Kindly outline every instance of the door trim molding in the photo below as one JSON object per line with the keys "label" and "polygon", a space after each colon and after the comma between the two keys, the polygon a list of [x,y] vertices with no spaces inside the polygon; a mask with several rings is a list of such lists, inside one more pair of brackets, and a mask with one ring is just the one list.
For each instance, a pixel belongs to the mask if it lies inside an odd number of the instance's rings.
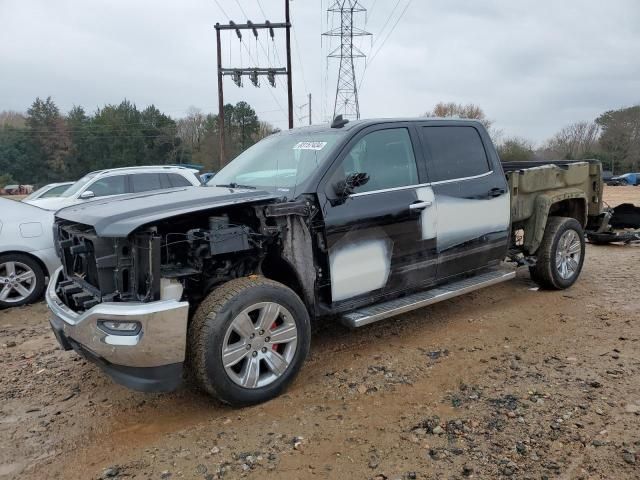
{"label": "door trim molding", "polygon": [[364,196],[382,193],[398,191],[426,187],[435,186],[458,182],[482,178],[492,175],[495,171],[491,170],[482,174],[466,177],[452,179],[426,183],[383,189],[375,190],[364,192],[356,193],[349,195],[350,198],[354,198]]}

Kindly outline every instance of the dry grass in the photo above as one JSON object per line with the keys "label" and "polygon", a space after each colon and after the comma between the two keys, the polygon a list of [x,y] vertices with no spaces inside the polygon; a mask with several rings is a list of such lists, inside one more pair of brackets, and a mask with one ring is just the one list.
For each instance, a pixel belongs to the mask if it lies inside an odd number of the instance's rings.
{"label": "dry grass", "polygon": [[28,195],[0,195],[1,198],[7,198],[13,200],[20,200],[26,197]]}

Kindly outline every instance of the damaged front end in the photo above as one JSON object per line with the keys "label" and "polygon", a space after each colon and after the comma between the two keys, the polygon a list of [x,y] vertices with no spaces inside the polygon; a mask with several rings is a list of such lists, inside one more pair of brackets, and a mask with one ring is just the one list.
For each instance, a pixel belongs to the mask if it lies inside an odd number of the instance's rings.
{"label": "damaged front end", "polygon": [[[117,382],[137,390],[164,391],[175,389],[181,382],[187,346],[187,330],[190,316],[206,295],[219,285],[233,279],[254,274],[261,274],[286,284],[298,292],[310,308],[313,304],[316,275],[309,221],[316,207],[307,202],[283,202],[266,201],[219,209],[211,209],[167,218],[139,226],[126,236],[100,235],[95,227],[64,218],[57,218],[54,235],[62,267],[53,277],[47,293],[47,301],[52,312],[51,326],[63,348],[75,350],[98,364]],[[296,271],[306,272],[299,278]]]}
{"label": "damaged front end", "polygon": [[56,225],[56,242],[64,273],[64,280],[58,283],[56,291],[67,306],[75,311],[85,311],[103,302],[152,302],[162,300],[181,300],[187,282],[192,282],[189,295],[196,296],[209,288],[212,282],[220,282],[256,265],[245,265],[241,268],[237,262],[243,253],[260,245],[251,229],[247,226],[231,224],[228,214],[199,219],[199,228],[188,228],[194,218],[170,223],[163,222],[138,230],[126,237],[101,237],[89,226],[60,220]]}
{"label": "damaged front end", "polygon": [[190,310],[216,284],[255,271],[259,264],[264,237],[245,223],[233,223],[228,214],[203,215],[172,219],[140,228],[126,237],[100,237],[91,226],[58,219],[55,228],[56,245],[63,267],[52,277],[47,294],[47,301],[52,313],[51,324],[62,348],[75,350],[88,359],[98,364],[117,382],[134,389],[146,391],[171,391],[181,383]]}

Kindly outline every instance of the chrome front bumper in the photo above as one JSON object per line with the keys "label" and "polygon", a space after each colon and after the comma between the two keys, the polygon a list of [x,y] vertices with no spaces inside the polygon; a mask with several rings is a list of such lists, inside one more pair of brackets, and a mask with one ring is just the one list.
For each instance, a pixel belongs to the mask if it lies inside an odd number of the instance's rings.
{"label": "chrome front bumper", "polygon": [[[102,303],[82,313],[76,313],[65,305],[56,294],[56,287],[63,268],[59,268],[52,276],[47,290],[46,299],[48,306],[52,313],[51,324],[56,336],[63,347],[71,347],[89,356],[102,366],[107,365],[142,368],[164,367],[169,365],[182,364],[185,358],[188,315],[189,303],[171,300],[142,303]],[[137,321],[142,327],[137,335],[119,335],[103,331],[97,324],[101,320]]]}

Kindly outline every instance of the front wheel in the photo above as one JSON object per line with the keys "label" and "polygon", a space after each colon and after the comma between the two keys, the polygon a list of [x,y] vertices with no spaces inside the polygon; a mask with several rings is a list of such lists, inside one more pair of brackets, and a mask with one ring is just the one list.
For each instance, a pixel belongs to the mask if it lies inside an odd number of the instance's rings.
{"label": "front wheel", "polygon": [[578,221],[572,218],[562,217],[550,217],[546,225],[543,239],[537,253],[537,261],[535,266],[530,268],[531,278],[543,288],[555,289],[559,290],[568,288],[573,285],[579,276],[583,266],[585,253],[585,246],[584,233],[582,227]]}
{"label": "front wheel", "polygon": [[232,280],[214,290],[199,306],[189,328],[189,356],[192,373],[200,387],[223,402],[236,406],[242,406],[264,402],[280,394],[292,381],[300,369],[309,350],[310,340],[310,322],[308,313],[302,301],[291,289],[277,282],[261,277],[252,277]]}

